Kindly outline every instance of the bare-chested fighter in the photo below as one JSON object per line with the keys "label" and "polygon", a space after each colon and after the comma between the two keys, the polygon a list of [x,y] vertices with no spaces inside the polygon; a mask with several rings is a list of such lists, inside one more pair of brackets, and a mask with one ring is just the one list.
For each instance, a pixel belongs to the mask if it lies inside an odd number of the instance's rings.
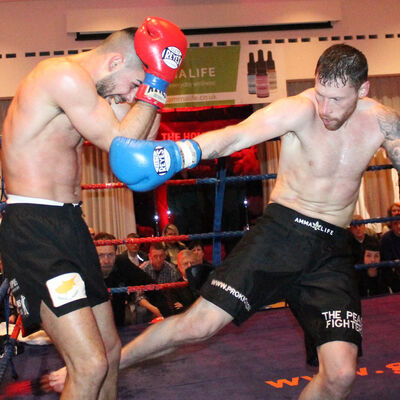
{"label": "bare-chested fighter", "polygon": [[[184,152],[185,160],[172,161],[171,169],[173,174],[183,166],[198,163],[200,148],[204,159],[226,156],[236,151],[281,136],[281,150],[279,171],[270,202],[263,216],[208,279],[202,288],[200,299],[184,313],[167,319],[151,327],[123,348],[120,368],[125,368],[147,359],[166,354],[184,344],[207,339],[233,320],[237,324],[244,322],[262,306],[286,298],[295,316],[318,350],[319,371],[301,393],[300,399],[345,399],[349,394],[356,375],[357,354],[361,346],[361,307],[346,227],[350,222],[358,196],[362,175],[371,158],[380,146],[384,146],[397,170],[400,170],[400,128],[399,117],[394,111],[367,97],[369,89],[367,60],[363,54],[353,47],[342,44],[329,47],[320,57],[315,70],[315,87],[296,96],[279,100],[258,111],[239,124],[198,136],[195,143],[177,143],[182,147],[191,146],[191,151]],[[124,178],[131,188],[150,189],[160,184],[165,177],[159,175],[149,156],[156,146],[162,146],[171,158],[179,155],[174,142],[123,141],[117,137],[111,145],[110,160],[115,173],[120,176],[129,171],[136,171]],[[302,250],[302,257],[298,257],[298,249]]]}
{"label": "bare-chested fighter", "polygon": [[[98,48],[71,56],[49,59],[42,62],[23,80],[14,97],[5,120],[2,141],[2,162],[8,202],[1,226],[0,241],[5,273],[18,304],[26,330],[41,322],[65,361],[68,373],[61,399],[115,399],[117,395],[117,379],[120,354],[120,341],[114,325],[108,294],[101,273],[97,253],[81,213],[80,204],[81,155],[84,138],[107,152],[114,137],[124,136],[143,140],[157,132],[153,129],[157,111],[165,104],[167,84],[174,79],[187,47],[186,38],[176,25],[159,18],[148,18],[138,30],[130,28],[113,33]],[[117,118],[119,103],[134,103],[135,97],[138,102],[121,118]]]}

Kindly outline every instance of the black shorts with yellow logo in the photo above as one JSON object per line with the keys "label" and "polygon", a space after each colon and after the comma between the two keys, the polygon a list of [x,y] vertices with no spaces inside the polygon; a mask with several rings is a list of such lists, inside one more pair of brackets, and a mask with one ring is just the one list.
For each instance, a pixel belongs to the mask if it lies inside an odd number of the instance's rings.
{"label": "black shorts with yellow logo", "polygon": [[60,206],[33,204],[9,204],[6,208],[0,227],[0,247],[5,275],[8,279],[26,330],[30,331],[40,323],[40,305],[42,300],[58,317],[81,308],[88,306],[92,307],[108,300],[109,296],[102,276],[97,252],[85,222],[82,217],[81,207],[70,204]]}
{"label": "black shorts with yellow logo", "polygon": [[236,324],[243,322],[262,307],[283,300],[288,302],[293,313],[312,342],[317,346],[330,341],[340,340],[354,343],[360,347],[362,326],[361,307],[349,237],[347,230],[316,219],[305,216],[273,202],[268,206],[264,214],[253,228],[247,233],[219,267],[215,269],[201,290],[202,296],[232,315]]}

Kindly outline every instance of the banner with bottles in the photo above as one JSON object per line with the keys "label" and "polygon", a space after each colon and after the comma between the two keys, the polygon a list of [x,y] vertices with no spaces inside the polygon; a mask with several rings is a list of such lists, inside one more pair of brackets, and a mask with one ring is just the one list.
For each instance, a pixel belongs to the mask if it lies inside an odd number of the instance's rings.
{"label": "banner with bottles", "polygon": [[284,53],[282,46],[271,44],[261,44],[257,45],[251,45],[189,48],[184,61],[175,80],[168,89],[167,108],[173,108],[222,105],[269,103],[279,98],[286,96],[286,86]]}

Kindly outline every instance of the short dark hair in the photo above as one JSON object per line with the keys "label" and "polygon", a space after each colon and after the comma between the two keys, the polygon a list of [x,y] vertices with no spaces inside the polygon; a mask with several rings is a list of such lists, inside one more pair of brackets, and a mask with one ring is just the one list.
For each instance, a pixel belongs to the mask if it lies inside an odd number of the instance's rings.
{"label": "short dark hair", "polygon": [[[104,232],[100,232],[95,235],[93,240],[97,241],[98,240],[114,240],[116,239],[114,235]],[[117,248],[117,245],[115,244],[113,244],[113,245],[116,251]]]}
{"label": "short dark hair", "polygon": [[188,248],[189,250],[193,250],[195,247],[200,246],[204,251],[204,246],[200,240],[194,240],[190,242],[189,241]]}
{"label": "short dark hair", "polygon": [[320,83],[324,85],[341,81],[344,86],[348,81],[358,90],[363,83],[367,81],[368,77],[368,65],[366,57],[361,51],[351,46],[344,44],[338,44],[330,47],[323,52],[318,61],[315,71],[315,75]]}
{"label": "short dark hair", "polygon": [[378,238],[370,236],[366,236],[366,237],[363,244],[364,252],[367,250],[374,251],[380,251],[380,243]]}
{"label": "short dark hair", "polygon": [[165,248],[164,248],[162,243],[160,242],[155,242],[150,245],[150,252],[152,249],[157,250],[164,250],[165,252]]}

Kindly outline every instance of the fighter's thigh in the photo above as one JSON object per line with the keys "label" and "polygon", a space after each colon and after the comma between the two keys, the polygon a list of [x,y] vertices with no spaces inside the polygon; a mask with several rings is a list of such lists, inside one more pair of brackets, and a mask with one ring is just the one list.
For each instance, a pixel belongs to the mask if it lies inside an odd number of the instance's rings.
{"label": "fighter's thigh", "polygon": [[66,314],[58,317],[42,302],[40,309],[40,314],[43,327],[61,354],[67,365],[73,365],[80,361],[84,362],[94,359],[103,360],[105,356],[103,341],[93,313],[91,307],[84,307]]}

